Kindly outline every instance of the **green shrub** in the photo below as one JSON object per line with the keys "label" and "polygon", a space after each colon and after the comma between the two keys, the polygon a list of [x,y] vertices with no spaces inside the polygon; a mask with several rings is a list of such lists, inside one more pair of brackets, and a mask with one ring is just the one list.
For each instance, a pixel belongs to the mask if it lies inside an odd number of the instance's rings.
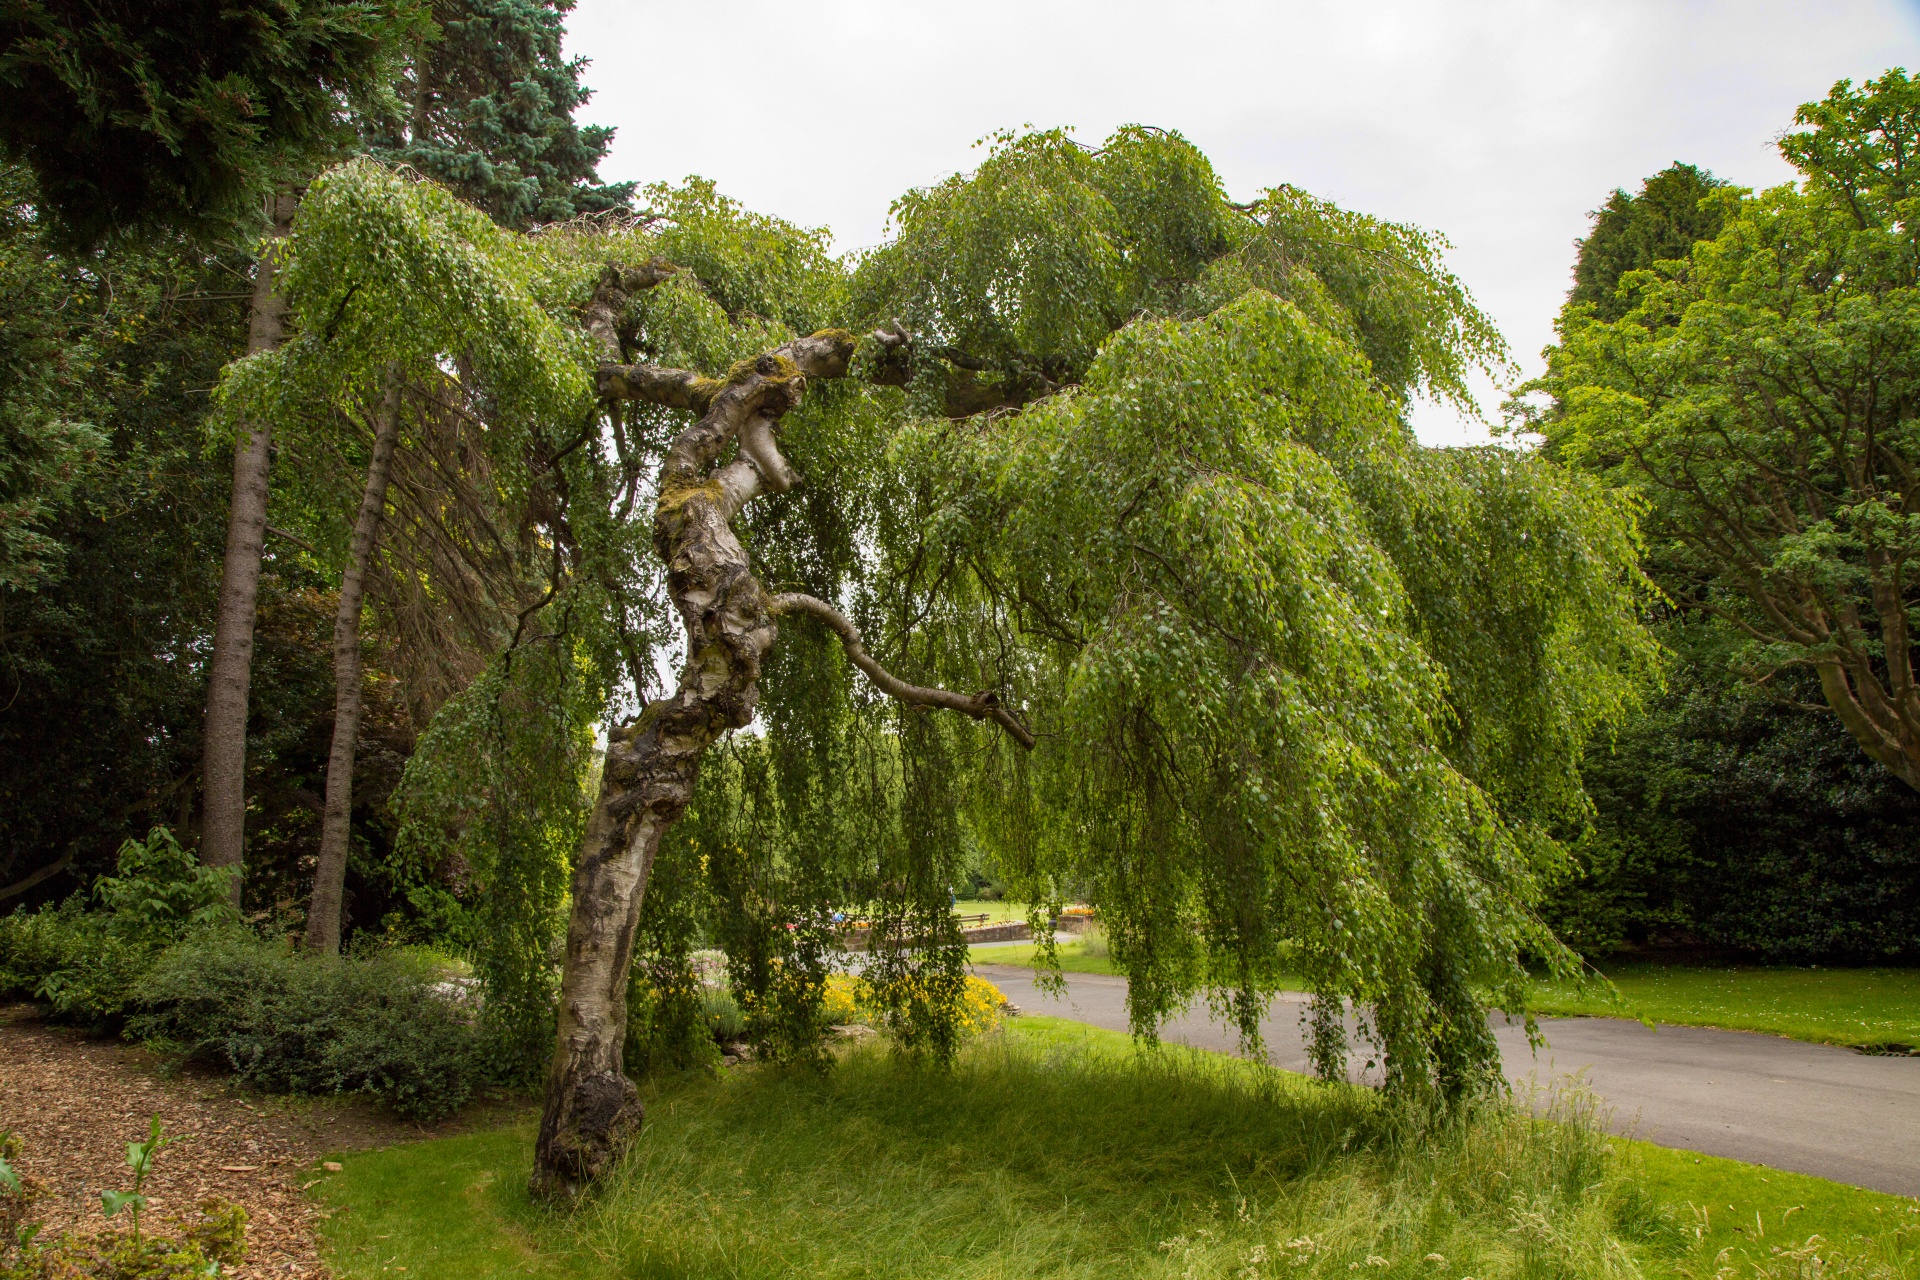
{"label": "green shrub", "polygon": [[20,909],[0,921],[0,995],[44,1000],[56,1017],[98,1024],[125,1014],[135,987],[166,946],[195,930],[237,920],[229,898],[232,870],[202,867],[165,827],[154,827],[144,841],[126,840],[119,850],[116,876],[100,878],[93,893],[106,910],[90,913],[85,910],[85,895],[76,893],[57,906],[30,913]]}
{"label": "green shrub", "polygon": [[100,877],[93,892],[107,910],[113,929],[124,936],[151,941],[175,941],[196,927],[232,922],[238,918],[230,896],[237,867],[213,868],[200,865],[193,853],[181,847],[167,828],[156,825],[144,841],[126,840],[118,850],[117,875]]}
{"label": "green shrub", "polygon": [[78,894],[56,907],[29,913],[21,909],[0,920],[0,995],[46,1001],[56,1017],[95,1024],[112,1020],[124,1012],[135,984],[157,957],[158,946],[113,930],[107,916],[83,912]]}
{"label": "green shrub", "polygon": [[427,960],[394,949],[344,957],[314,956],[237,929],[205,930],[168,949],[140,984],[135,997],[145,1011],[130,1019],[129,1034],[172,1043],[224,1063],[250,1084],[265,1091],[301,1093],[365,1092],[405,1117],[428,1119],[446,1115],[467,1101],[486,1073],[483,1037],[457,999],[446,990],[441,971]]}

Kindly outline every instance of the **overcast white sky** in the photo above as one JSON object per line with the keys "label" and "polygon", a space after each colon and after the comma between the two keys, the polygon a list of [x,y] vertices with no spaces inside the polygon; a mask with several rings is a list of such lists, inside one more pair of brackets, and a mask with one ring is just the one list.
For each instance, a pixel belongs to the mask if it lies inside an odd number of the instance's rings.
{"label": "overcast white sky", "polygon": [[[880,242],[893,198],[978,162],[975,140],[1002,127],[1070,125],[1091,145],[1123,122],[1177,128],[1209,154],[1235,200],[1286,181],[1355,209],[1441,231],[1454,242],[1453,266],[1500,325],[1525,373],[1534,373],[1569,281],[1574,241],[1605,196],[1680,158],[1747,186],[1773,185],[1791,174],[1771,147],[1798,103],[1822,96],[1836,79],[1872,76],[1894,64],[1920,70],[1920,6],[1912,0],[1680,2],[1676,0],[1503,0],[1298,2],[1010,0],[766,3],[755,0],[582,0],[569,20],[569,52],[593,59],[585,80],[597,93],[582,118],[620,129],[602,176],[649,181],[704,174],[750,207],[834,232],[842,250]],[[1430,406],[1415,421],[1430,444],[1484,439],[1483,428]]]}

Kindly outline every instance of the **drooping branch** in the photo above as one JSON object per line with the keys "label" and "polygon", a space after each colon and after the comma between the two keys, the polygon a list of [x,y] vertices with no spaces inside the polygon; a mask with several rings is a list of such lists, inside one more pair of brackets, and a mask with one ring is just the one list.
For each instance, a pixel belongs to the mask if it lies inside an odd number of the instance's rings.
{"label": "drooping branch", "polygon": [[913,685],[886,671],[866,650],[856,625],[836,608],[818,598],[802,593],[781,593],[769,599],[769,613],[778,616],[789,613],[805,613],[822,621],[839,636],[849,660],[886,694],[904,704],[949,709],[977,720],[992,720],[1002,726],[1023,748],[1031,749],[1036,744],[1032,734],[992,690],[968,695],[941,689]]}

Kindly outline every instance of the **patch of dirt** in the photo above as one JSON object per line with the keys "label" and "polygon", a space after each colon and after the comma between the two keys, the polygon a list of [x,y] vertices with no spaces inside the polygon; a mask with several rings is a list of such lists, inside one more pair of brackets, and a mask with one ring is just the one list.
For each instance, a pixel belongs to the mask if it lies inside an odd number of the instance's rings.
{"label": "patch of dirt", "polygon": [[168,1134],[184,1138],[160,1152],[144,1189],[151,1198],[146,1220],[157,1224],[173,1215],[192,1213],[203,1197],[218,1196],[241,1204],[249,1214],[247,1260],[234,1277],[325,1277],[314,1228],[325,1210],[304,1194],[325,1154],[393,1145],[485,1126],[521,1109],[483,1106],[432,1129],[401,1122],[357,1101],[293,1099],[251,1093],[220,1074],[201,1071],[165,1072],[166,1062],[135,1046],[44,1023],[31,1005],[0,1006],[0,1131],[16,1131],[25,1143],[18,1170],[45,1182],[48,1194],[38,1207],[48,1233],[102,1228],[101,1190],[130,1188],[132,1175],[125,1165],[127,1142],[144,1139],[157,1112]]}

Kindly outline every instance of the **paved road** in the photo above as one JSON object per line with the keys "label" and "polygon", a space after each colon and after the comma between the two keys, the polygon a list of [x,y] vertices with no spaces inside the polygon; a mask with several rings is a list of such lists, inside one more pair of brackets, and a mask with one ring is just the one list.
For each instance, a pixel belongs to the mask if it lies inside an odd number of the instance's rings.
{"label": "paved road", "polygon": [[[1667,1147],[1704,1152],[1903,1195],[1920,1195],[1920,1058],[1869,1057],[1844,1049],[1752,1033],[1663,1025],[1653,1032],[1638,1022],[1618,1019],[1541,1019],[1548,1046],[1535,1058],[1519,1025],[1496,1028],[1509,1077],[1522,1086],[1531,1077],[1543,1085],[1583,1070],[1593,1090],[1613,1108],[1612,1127]],[[1029,968],[978,964],[974,971],[998,985],[1023,1012],[1067,1017],[1114,1030],[1126,1031],[1125,978],[1067,973],[1068,995],[1060,1001],[1037,991]],[[1262,1028],[1272,1063],[1292,1071],[1309,1069],[1298,1016],[1305,997],[1282,994]],[[1209,1019],[1203,1003],[1163,1029],[1162,1039],[1208,1049],[1237,1052],[1237,1033]]]}

